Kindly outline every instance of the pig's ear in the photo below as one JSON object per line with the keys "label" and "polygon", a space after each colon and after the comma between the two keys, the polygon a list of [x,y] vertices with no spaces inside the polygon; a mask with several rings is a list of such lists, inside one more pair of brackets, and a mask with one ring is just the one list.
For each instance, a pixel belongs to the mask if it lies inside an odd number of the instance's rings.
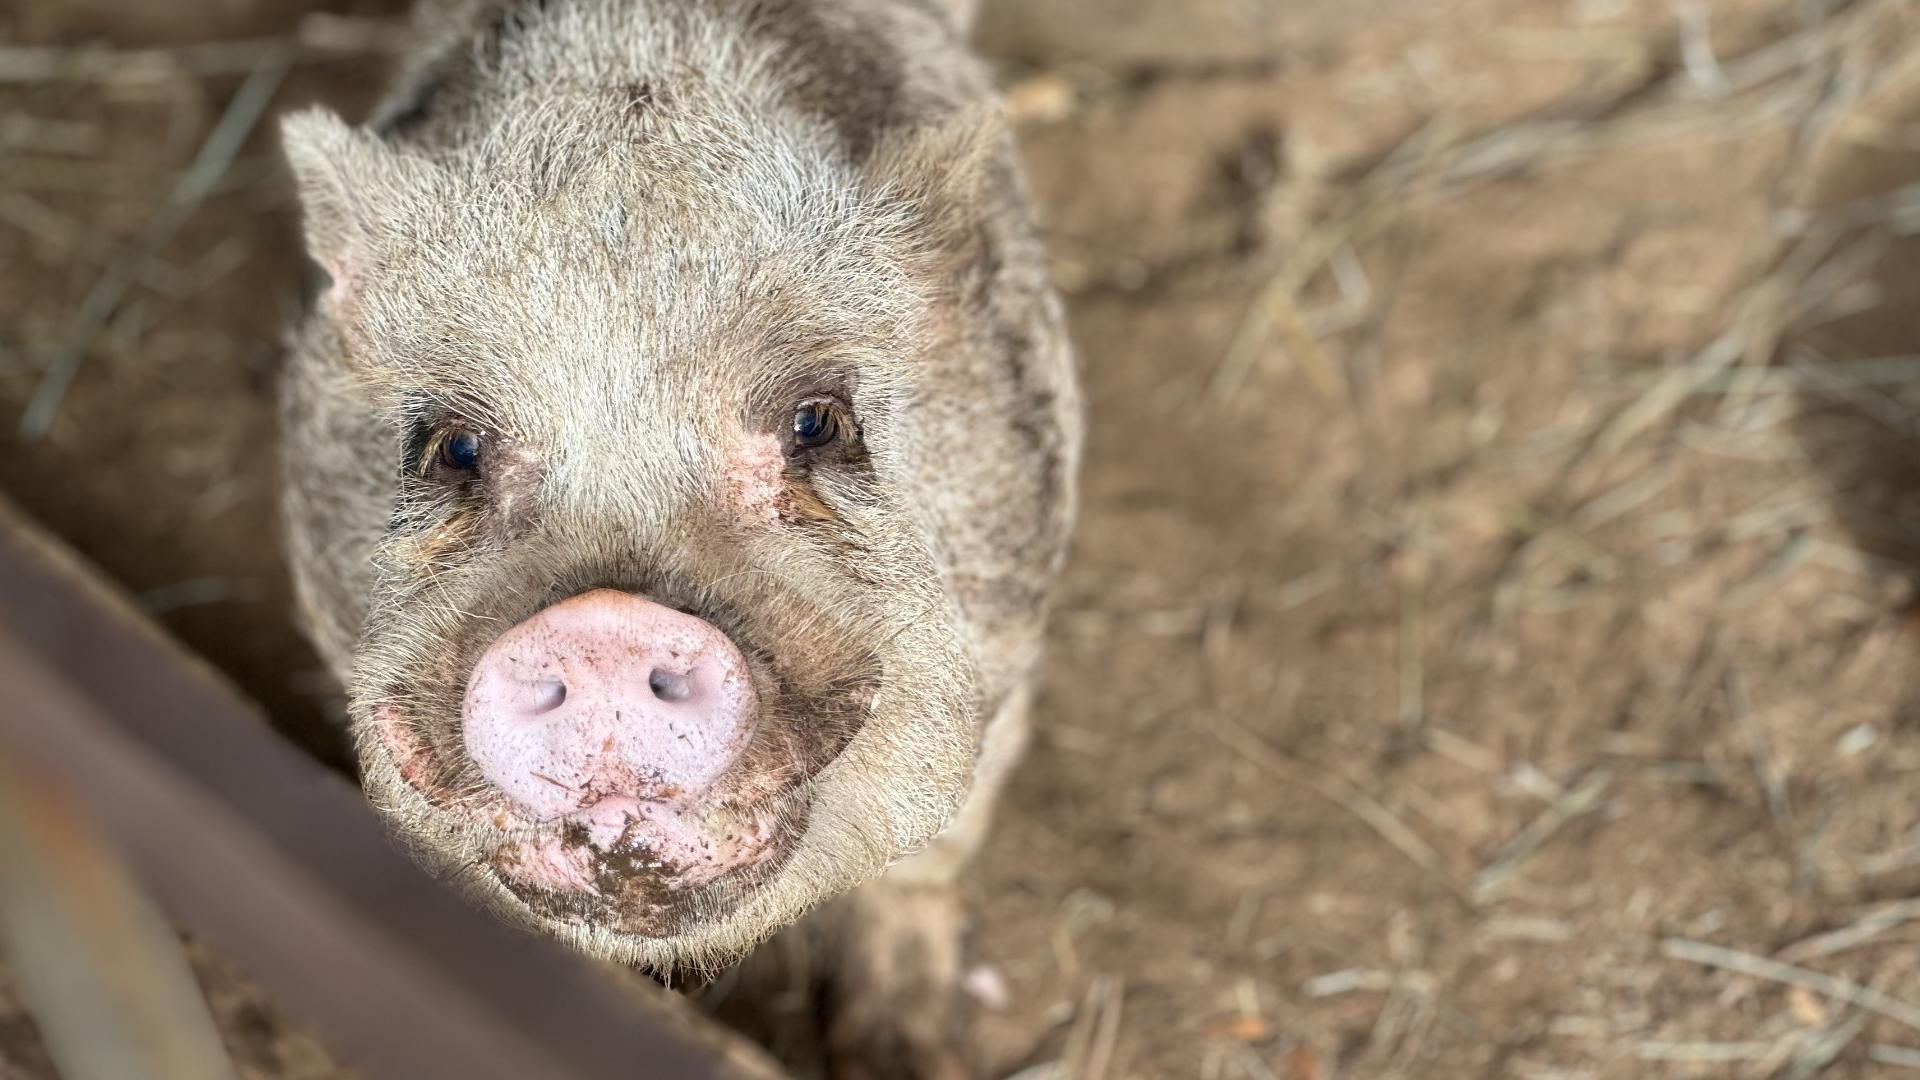
{"label": "pig's ear", "polygon": [[975,240],[978,224],[985,213],[995,172],[1002,164],[1001,153],[1008,131],[1003,111],[996,105],[977,105],[962,110],[936,124],[908,130],[887,138],[875,152],[869,172],[886,196],[904,201],[915,216],[919,235],[929,252],[963,259]]}
{"label": "pig's ear", "polygon": [[289,115],[282,120],[282,140],[301,204],[305,238],[309,253],[332,280],[326,292],[335,303],[350,295],[358,277],[374,254],[375,225],[369,207],[392,175],[392,151],[371,134],[355,130],[329,110],[315,106]]}

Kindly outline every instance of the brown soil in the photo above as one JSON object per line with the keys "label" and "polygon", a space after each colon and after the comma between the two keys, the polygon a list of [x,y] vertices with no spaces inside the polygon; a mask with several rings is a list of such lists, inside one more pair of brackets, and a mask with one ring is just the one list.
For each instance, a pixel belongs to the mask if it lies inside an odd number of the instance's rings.
{"label": "brown soil", "polygon": [[[1889,1015],[1920,1006],[1919,904],[1891,906],[1920,892],[1920,749],[1910,560],[1920,548],[1919,361],[1860,362],[1916,352],[1920,249],[1910,208],[1872,196],[1920,179],[1920,38],[1900,0],[1460,0],[1187,0],[989,1],[980,40],[1004,67],[1083,355],[1092,416],[1083,525],[1054,630],[1039,736],[975,883],[981,958],[1004,978],[1011,1002],[982,1020],[979,1049],[998,1076],[1062,1063],[1081,1078],[1896,1077],[1920,1061],[1920,1032]],[[267,137],[255,135],[227,180],[137,279],[98,336],[46,439],[0,450],[0,484],[154,603],[169,626],[225,667],[316,752],[338,755],[327,689],[291,628],[272,530],[270,384],[277,332],[297,291],[289,207]],[[158,80],[0,85],[0,422],[9,432],[95,280],[130,257],[164,193],[241,81],[183,73]],[[122,0],[26,0],[0,13],[0,38],[139,46],[289,32],[308,5],[286,0],[204,0],[158,8]],[[202,961],[217,1007],[250,1077],[330,1077],[336,1069],[230,973]],[[301,64],[280,96],[363,108],[377,59]],[[0,1075],[50,1077],[27,1023],[0,984]]]}

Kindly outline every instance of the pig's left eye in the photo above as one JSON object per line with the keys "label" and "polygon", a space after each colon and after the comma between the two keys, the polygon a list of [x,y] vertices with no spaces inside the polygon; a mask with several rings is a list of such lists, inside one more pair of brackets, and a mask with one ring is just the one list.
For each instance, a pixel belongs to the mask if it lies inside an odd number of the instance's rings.
{"label": "pig's left eye", "polygon": [[802,403],[797,407],[793,418],[792,431],[795,446],[799,448],[817,448],[832,442],[840,432],[840,421],[832,402],[822,399],[814,399]]}
{"label": "pig's left eye", "polygon": [[479,467],[483,446],[482,436],[475,430],[460,424],[448,424],[424,431],[420,436],[420,456],[415,467],[421,476],[452,482],[463,481],[474,475]]}

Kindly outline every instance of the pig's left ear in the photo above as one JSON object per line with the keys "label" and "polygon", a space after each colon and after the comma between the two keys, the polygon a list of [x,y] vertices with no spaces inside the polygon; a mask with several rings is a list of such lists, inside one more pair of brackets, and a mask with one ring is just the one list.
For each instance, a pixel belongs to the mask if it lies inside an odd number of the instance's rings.
{"label": "pig's left ear", "polygon": [[995,171],[1003,165],[1001,153],[1009,133],[1004,114],[997,105],[970,106],[933,125],[905,130],[884,140],[869,165],[869,174],[884,197],[903,201],[914,215],[917,235],[929,255],[964,260],[977,240],[978,225],[986,212]]}
{"label": "pig's left ear", "polygon": [[301,204],[304,232],[309,253],[332,280],[325,295],[336,306],[351,296],[359,278],[374,257],[380,226],[378,215],[392,212],[401,188],[400,158],[375,135],[349,127],[338,115],[317,106],[287,115],[281,123],[283,144]]}

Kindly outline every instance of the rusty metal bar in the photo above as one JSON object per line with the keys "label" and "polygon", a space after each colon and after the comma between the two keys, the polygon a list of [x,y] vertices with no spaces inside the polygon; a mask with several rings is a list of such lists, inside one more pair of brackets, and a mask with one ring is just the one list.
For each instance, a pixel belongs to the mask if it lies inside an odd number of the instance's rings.
{"label": "rusty metal bar", "polygon": [[0,946],[0,962],[7,964],[64,1080],[238,1080],[178,936],[77,805],[58,786],[0,753]]}
{"label": "rusty metal bar", "polygon": [[341,1060],[371,1076],[400,1080],[525,1080],[529,1078],[774,1078],[783,1074],[762,1055],[701,1016],[677,996],[578,957],[473,910],[400,854],[358,792],[287,744],[210,668],[178,647],[75,555],[0,498],[0,750],[76,796],[167,912],[266,988],[285,1007],[311,1025]]}

